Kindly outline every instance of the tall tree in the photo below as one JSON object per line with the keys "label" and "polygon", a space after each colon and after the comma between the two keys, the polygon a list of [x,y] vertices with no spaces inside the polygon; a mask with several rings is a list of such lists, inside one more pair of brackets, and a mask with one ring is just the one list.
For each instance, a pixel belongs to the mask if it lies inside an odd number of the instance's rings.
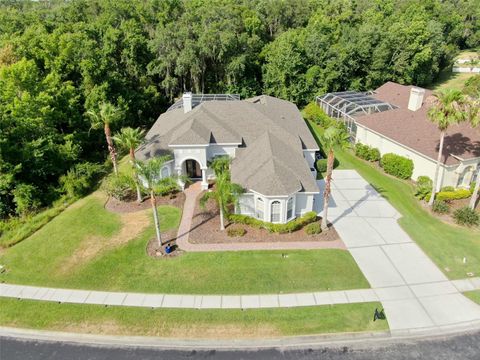
{"label": "tall tree", "polygon": [[135,150],[143,141],[145,131],[138,128],[132,128],[128,127],[126,128],[122,128],[120,132],[116,134],[113,138],[114,142],[118,144],[121,147],[129,151],[130,160],[134,174],[137,196],[137,202],[141,203],[142,199],[137,170],[137,168],[135,165],[136,158],[135,157]]}
{"label": "tall tree", "polygon": [[324,151],[327,155],[327,171],[325,179],[324,199],[323,208],[323,215],[321,224],[322,230],[328,230],[328,205],[331,192],[331,184],[333,168],[334,166],[335,156],[334,152],[336,147],[345,148],[350,145],[349,136],[345,130],[339,125],[335,124],[328,127],[320,138],[321,145]]}
{"label": "tall tree", "polygon": [[243,188],[239,185],[231,182],[230,176],[229,165],[230,158],[226,157],[221,157],[214,160],[211,166],[214,169],[216,178],[215,183],[215,189],[208,191],[200,198],[200,204],[203,208],[209,199],[214,199],[219,208],[220,214],[220,230],[225,230],[224,221],[224,216],[228,211],[228,206],[237,203],[240,195],[244,192]]}
{"label": "tall tree", "polygon": [[87,111],[88,116],[91,118],[91,127],[94,129],[99,129],[103,127],[108,148],[109,153],[111,158],[115,174],[118,174],[118,169],[116,155],[116,151],[112,140],[111,131],[111,126],[120,119],[120,113],[119,109],[112,104],[108,102],[103,102],[100,106],[98,111],[94,110]]}
{"label": "tall tree", "polygon": [[444,89],[433,94],[430,100],[431,106],[428,112],[428,119],[435,124],[440,132],[440,140],[436,166],[433,182],[432,193],[429,202],[429,206],[433,206],[438,185],[439,172],[443,154],[444,137],[449,127],[460,122],[465,120],[467,115],[464,106],[465,105],[464,96],[459,90],[453,89]]}
{"label": "tall tree", "polygon": [[161,238],[160,223],[157,207],[156,194],[165,192],[168,190],[178,188],[178,184],[175,178],[171,177],[161,178],[161,169],[167,162],[171,160],[171,156],[161,156],[163,157],[154,158],[148,161],[149,162],[136,161],[137,170],[141,183],[145,189],[149,192],[153,215],[155,224],[156,236],[159,247],[163,245]]}

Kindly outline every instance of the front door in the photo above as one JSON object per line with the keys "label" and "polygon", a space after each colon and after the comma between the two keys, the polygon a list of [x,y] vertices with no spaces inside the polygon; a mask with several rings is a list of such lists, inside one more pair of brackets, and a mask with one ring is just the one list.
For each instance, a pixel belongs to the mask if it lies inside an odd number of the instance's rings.
{"label": "front door", "polygon": [[201,175],[201,170],[198,162],[194,160],[186,160],[185,162],[186,170],[186,174],[189,178],[196,179],[201,178],[202,174]]}

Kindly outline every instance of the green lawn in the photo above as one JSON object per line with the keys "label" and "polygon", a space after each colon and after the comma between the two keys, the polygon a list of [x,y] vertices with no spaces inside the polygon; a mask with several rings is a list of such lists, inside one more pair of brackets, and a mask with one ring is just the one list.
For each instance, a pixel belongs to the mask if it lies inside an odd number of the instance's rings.
{"label": "green lawn", "polygon": [[[447,224],[430,215],[415,198],[413,186],[409,183],[386,175],[366,162],[357,158],[348,151],[337,150],[336,155],[343,168],[355,169],[385,197],[403,216],[398,222],[402,227],[421,247],[444,272],[451,279],[466,278],[469,271],[477,276],[480,274],[480,231],[474,229],[461,227]],[[317,132],[321,130],[315,125],[311,125]],[[467,257],[467,263],[463,264],[463,257]]]}
{"label": "green lawn", "polygon": [[[73,267],[67,265],[77,258],[78,248],[88,252],[98,241],[107,244],[122,230],[120,215],[108,212],[103,207],[103,199],[96,193],[75,203],[28,239],[4,251],[0,257],[0,263],[6,266],[7,272],[0,275],[0,280],[9,283],[28,284],[42,286],[125,291],[197,294],[238,294],[294,292],[362,288],[369,288],[368,283],[347,251],[333,249],[297,251],[288,251],[288,258],[284,258],[281,251],[218,252],[206,253],[185,253],[178,257],[166,259],[155,259],[146,255],[146,244],[155,234],[151,224],[134,238],[114,248],[105,248],[86,261],[75,263]],[[180,217],[180,209],[160,205],[159,210],[162,230],[177,228]],[[85,248],[85,242],[91,246]]]}
{"label": "green lawn", "polygon": [[474,290],[476,291],[471,291],[463,293],[463,294],[469,298],[473,301],[479,304],[480,304],[480,290]]}
{"label": "green lawn", "polygon": [[118,307],[107,307],[92,305],[59,304],[55,303],[0,298],[0,325],[7,326],[62,331],[119,335],[141,335],[183,338],[228,338],[251,337],[267,337],[341,332],[382,331],[388,330],[388,323],[384,320],[373,322],[373,315],[375,308],[381,308],[381,303],[345,304],[341,305],[276,309],[226,310],[153,309]]}
{"label": "green lawn", "polygon": [[441,71],[437,80],[428,87],[429,89],[434,90],[439,90],[449,88],[460,90],[464,90],[463,89],[465,85],[465,81],[476,74],[474,73],[453,73],[450,67]]}

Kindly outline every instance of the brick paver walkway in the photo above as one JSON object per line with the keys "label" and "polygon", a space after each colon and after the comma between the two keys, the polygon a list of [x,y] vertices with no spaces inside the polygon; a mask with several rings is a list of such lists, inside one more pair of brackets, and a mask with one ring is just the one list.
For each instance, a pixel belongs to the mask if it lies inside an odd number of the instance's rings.
{"label": "brick paver walkway", "polygon": [[188,241],[196,203],[202,191],[199,182],[189,186],[185,191],[186,199],[184,205],[181,222],[178,230],[176,243],[179,248],[185,251],[194,252],[230,251],[266,250],[283,250],[306,249],[323,249],[327,248],[346,249],[345,245],[341,240],[329,241],[309,241],[287,242],[255,242],[203,244],[193,244]]}

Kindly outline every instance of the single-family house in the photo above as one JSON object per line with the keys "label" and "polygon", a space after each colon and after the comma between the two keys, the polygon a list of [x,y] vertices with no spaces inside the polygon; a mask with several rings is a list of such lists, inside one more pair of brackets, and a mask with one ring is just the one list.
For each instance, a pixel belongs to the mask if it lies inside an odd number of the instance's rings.
{"label": "single-family house", "polygon": [[208,165],[215,157],[228,155],[232,158],[231,167],[231,180],[245,188],[245,192],[241,197],[235,212],[252,216],[258,219],[275,223],[285,223],[313,209],[314,195],[320,193],[316,182],[315,155],[319,148],[295,104],[287,101],[264,95],[240,101],[239,96],[225,95],[202,95],[187,93],[180,100],[161,115],[147,134],[145,143],[136,150],[136,157],[141,160],[146,160],[169,153],[173,158],[161,171],[161,176],[167,176],[171,174],[183,175],[200,182],[203,189],[208,189],[209,182],[214,179],[214,174]]}
{"label": "single-family house", "polygon": [[[381,154],[394,153],[411,159],[415,165],[412,177],[415,181],[419,176],[426,175],[433,179],[439,150],[440,132],[435,124],[429,120],[427,114],[431,103],[427,100],[433,93],[429,90],[412,86],[403,85],[392,82],[388,82],[371,92],[362,92],[350,91],[329,93],[316,98],[316,103],[330,116],[345,122],[353,140],[379,149]],[[468,188],[472,182],[476,180],[475,176],[480,165],[480,131],[471,127],[466,121],[449,128],[445,137],[440,169],[438,189],[444,186],[450,186],[462,188]]]}

